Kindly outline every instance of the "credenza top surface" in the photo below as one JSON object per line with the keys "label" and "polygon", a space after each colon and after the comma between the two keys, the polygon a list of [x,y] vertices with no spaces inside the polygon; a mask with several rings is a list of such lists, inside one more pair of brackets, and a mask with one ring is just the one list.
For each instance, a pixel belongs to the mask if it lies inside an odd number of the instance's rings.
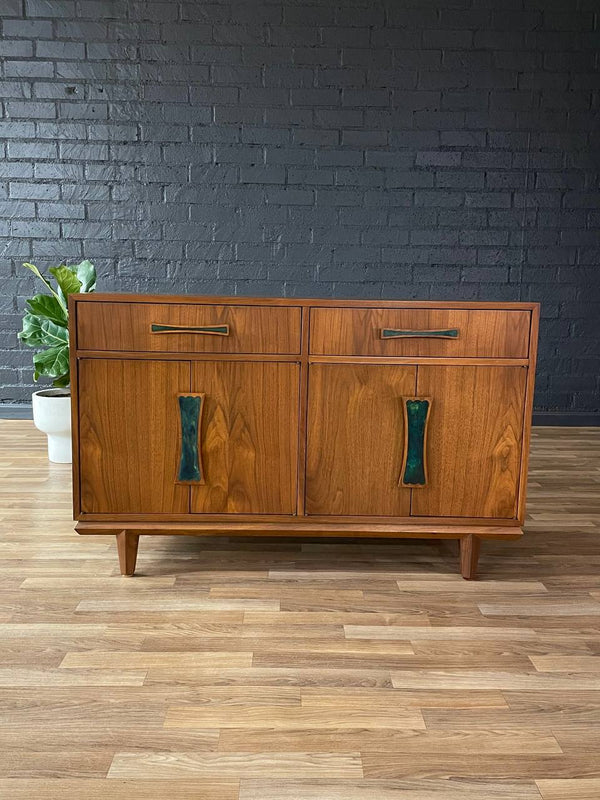
{"label": "credenza top surface", "polygon": [[135,294],[107,293],[94,292],[85,294],[73,294],[69,296],[70,302],[94,302],[198,304],[211,305],[215,304],[299,307],[337,307],[360,308],[422,308],[465,309],[531,310],[539,309],[539,303],[534,302],[472,301],[451,301],[372,299],[305,298],[287,297],[261,297],[193,295]]}

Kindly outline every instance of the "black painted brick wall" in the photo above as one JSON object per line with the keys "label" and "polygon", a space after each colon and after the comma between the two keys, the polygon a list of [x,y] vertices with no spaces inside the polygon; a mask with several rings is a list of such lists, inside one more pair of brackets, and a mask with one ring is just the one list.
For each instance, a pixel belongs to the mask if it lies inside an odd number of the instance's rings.
{"label": "black painted brick wall", "polygon": [[353,0],[210,2],[96,0],[1,0],[0,151],[1,401],[25,401],[31,386],[30,351],[18,348],[16,333],[25,297],[34,286],[19,264],[30,259],[42,267],[88,257],[98,264],[101,288],[123,291],[432,299],[539,300],[544,305],[536,407],[575,411],[598,410],[600,295],[597,260],[600,252],[599,127],[600,68],[597,0]]}

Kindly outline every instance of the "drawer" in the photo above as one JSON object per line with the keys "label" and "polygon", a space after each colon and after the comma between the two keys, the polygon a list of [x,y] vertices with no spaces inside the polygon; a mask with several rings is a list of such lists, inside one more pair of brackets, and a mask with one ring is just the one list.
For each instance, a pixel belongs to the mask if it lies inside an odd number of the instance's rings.
{"label": "drawer", "polygon": [[301,327],[301,308],[291,307],[161,303],[97,302],[89,301],[77,303],[77,348],[86,350],[203,353],[295,354],[300,353]]}
{"label": "drawer", "polygon": [[314,354],[370,356],[527,358],[530,321],[530,312],[526,310],[472,310],[445,308],[317,308],[310,311],[310,352]]}

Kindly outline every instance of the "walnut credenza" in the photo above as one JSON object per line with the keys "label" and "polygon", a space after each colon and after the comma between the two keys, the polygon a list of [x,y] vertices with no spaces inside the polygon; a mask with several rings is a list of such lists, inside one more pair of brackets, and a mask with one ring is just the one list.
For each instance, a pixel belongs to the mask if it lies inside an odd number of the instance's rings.
{"label": "walnut credenza", "polygon": [[537,303],[516,303],[300,300],[91,294],[70,296],[70,325],[72,370],[74,514],[79,534],[116,534],[122,574],[134,574],[139,534],[211,534],[403,537],[459,539],[462,576],[474,578],[481,538],[514,539],[522,534],[539,312]]}

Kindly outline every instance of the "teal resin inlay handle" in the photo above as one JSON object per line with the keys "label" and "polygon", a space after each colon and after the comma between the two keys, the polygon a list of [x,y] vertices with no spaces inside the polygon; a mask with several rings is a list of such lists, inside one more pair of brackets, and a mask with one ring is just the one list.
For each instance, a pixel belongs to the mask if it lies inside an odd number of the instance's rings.
{"label": "teal resin inlay handle", "polygon": [[199,448],[199,434],[201,427],[201,421],[205,394],[199,394],[187,395],[183,394],[178,396],[181,426],[181,453],[177,481],[183,483],[204,484],[204,477],[201,456]]}
{"label": "teal resin inlay handle", "polygon": [[229,324],[206,326],[180,326],[157,323],[151,323],[151,329],[152,333],[190,333],[214,335],[225,336],[229,335]]}
{"label": "teal resin inlay handle", "polygon": [[456,339],[459,335],[459,329],[427,330],[403,330],[383,328],[380,333],[381,339],[410,338],[441,338]]}
{"label": "teal resin inlay handle", "polygon": [[424,487],[427,483],[426,448],[426,440],[427,426],[431,402],[430,398],[404,398],[403,402],[405,434],[404,461],[401,476],[400,485],[410,487]]}

